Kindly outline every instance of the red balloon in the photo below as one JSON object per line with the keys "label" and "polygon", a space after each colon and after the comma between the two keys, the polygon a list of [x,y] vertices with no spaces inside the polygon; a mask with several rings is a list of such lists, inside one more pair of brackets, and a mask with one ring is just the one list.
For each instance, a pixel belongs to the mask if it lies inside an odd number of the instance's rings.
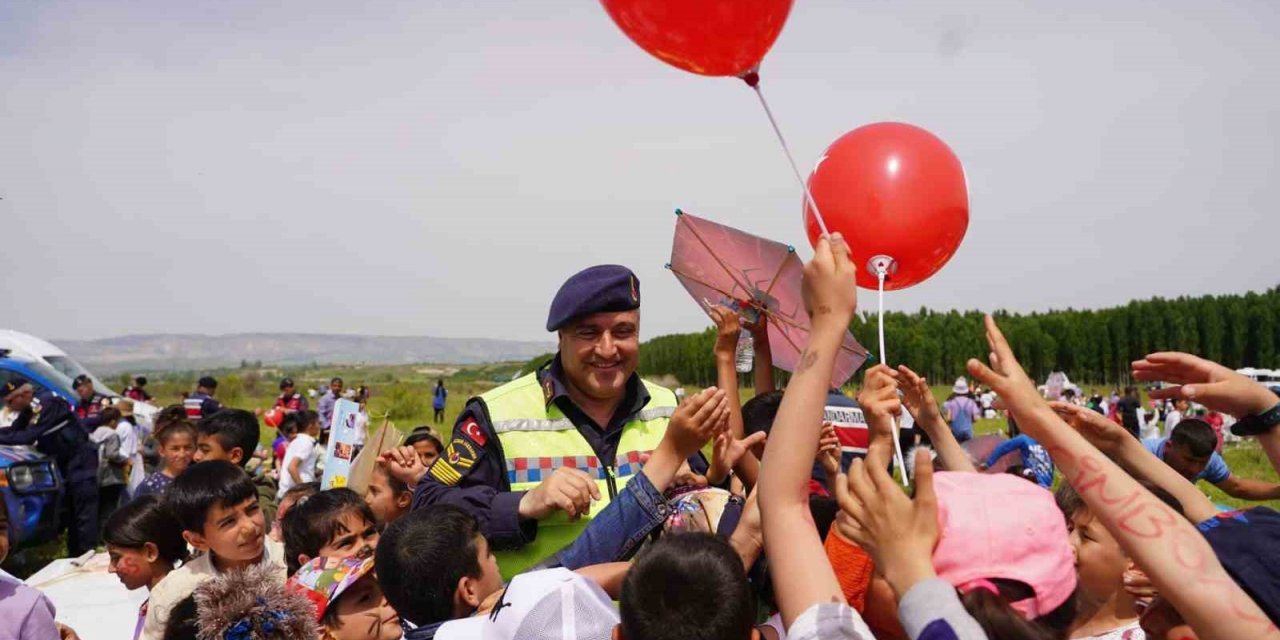
{"label": "red balloon", "polygon": [[664,62],[693,73],[711,76],[740,76],[756,67],[779,36],[794,0],[601,0],[606,11],[627,36],[642,48]]}
{"label": "red balloon", "polygon": [[264,413],[264,423],[273,428],[279,428],[283,421],[285,413],[284,411],[278,408],[274,408]]}
{"label": "red balloon", "polygon": [[[956,251],[967,230],[969,205],[966,180],[961,162],[944,142],[924,129],[909,124],[885,122],[867,125],[846,133],[829,146],[808,179],[808,186],[830,232],[841,232],[851,247],[851,255],[858,268],[857,285],[876,290],[878,278],[866,267],[874,256],[884,255],[895,259],[897,270],[886,279],[885,290],[902,289],[921,282],[940,270]],[[810,207],[805,203],[805,227],[812,244],[822,235]]]}

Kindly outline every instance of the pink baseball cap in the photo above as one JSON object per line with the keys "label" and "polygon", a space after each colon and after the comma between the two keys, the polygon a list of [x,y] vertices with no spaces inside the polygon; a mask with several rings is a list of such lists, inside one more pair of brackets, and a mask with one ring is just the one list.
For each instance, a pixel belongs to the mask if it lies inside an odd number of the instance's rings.
{"label": "pink baseball cap", "polygon": [[956,472],[936,472],[933,485],[937,496],[940,537],[933,554],[933,564],[938,575],[964,593],[979,587],[996,591],[990,580],[1001,579],[1024,583],[1034,591],[1034,596],[1011,604],[1029,621],[1047,614],[1063,604],[1074,592],[1077,582],[1074,557],[1064,519],[1050,492],[1027,480],[1011,475]]}

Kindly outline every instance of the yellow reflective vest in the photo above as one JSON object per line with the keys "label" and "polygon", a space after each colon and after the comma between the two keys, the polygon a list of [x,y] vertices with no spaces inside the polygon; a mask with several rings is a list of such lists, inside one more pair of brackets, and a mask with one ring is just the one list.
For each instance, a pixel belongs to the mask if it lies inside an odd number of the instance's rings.
{"label": "yellow reflective vest", "polygon": [[650,396],[649,402],[624,425],[614,460],[602,460],[555,403],[547,403],[535,372],[481,395],[490,424],[500,441],[511,491],[528,491],[549,477],[555,469],[566,466],[583,470],[596,480],[602,500],[593,503],[589,514],[572,523],[562,511],[540,521],[536,541],[519,550],[496,552],[504,579],[508,579],[558,551],[574,541],[594,516],[607,506],[611,500],[641,468],[641,455],[649,453],[659,445],[677,403],[674,394],[666,388],[642,381]]}

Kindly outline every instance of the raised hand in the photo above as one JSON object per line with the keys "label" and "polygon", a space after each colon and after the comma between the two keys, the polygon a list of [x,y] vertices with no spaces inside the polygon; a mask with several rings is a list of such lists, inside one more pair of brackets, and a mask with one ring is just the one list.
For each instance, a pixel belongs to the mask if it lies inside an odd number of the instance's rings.
{"label": "raised hand", "polygon": [[868,464],[887,465],[892,456],[894,435],[893,419],[901,413],[901,401],[898,394],[898,372],[883,364],[879,364],[867,371],[857,399],[866,419],[869,431]]}
{"label": "raised hand", "polygon": [[399,446],[382,453],[378,461],[388,472],[391,476],[412,487],[418,483],[428,470],[412,446]]}
{"label": "raised hand", "polygon": [[726,429],[729,412],[727,393],[715,387],[709,387],[689,398],[676,409],[669,422],[663,440],[671,443],[677,453],[682,459],[694,454],[707,442]]}
{"label": "raised hand", "polygon": [[840,442],[832,422],[826,421],[823,425],[819,440],[818,450],[816,456],[828,479],[834,479],[840,472],[840,467],[842,451]]}
{"label": "raised hand", "polygon": [[736,312],[722,305],[709,306],[707,310],[717,328],[717,336],[713,351],[716,357],[733,359],[736,355],[736,350],[741,330],[739,317]]}
{"label": "raised hand", "polygon": [[529,519],[541,519],[557,511],[564,511],[571,521],[576,520],[590,511],[591,500],[599,500],[601,496],[596,482],[585,472],[576,468],[562,467],[555,470],[551,476],[524,494],[519,503],[518,510],[520,516]]}
{"label": "raised hand", "polygon": [[856,308],[857,297],[855,280],[857,269],[850,260],[848,246],[839,232],[827,238],[820,238],[815,248],[815,256],[804,268],[802,283],[802,294],[809,317],[815,330],[846,330]]}
{"label": "raised hand", "polygon": [[715,438],[712,458],[707,475],[707,480],[710,484],[717,485],[722,484],[729,474],[738,464],[751,448],[766,441],[767,433],[759,432],[748,435],[742,439],[736,439],[726,431],[721,431]]}
{"label": "raised hand", "polygon": [[[1041,408],[1047,408],[1046,402],[1038,391],[1034,382],[1029,378],[1016,359],[1007,341],[991,316],[987,315],[984,319],[986,338],[990,351],[988,358],[990,366],[975,359],[970,359],[967,363],[967,371],[984,384],[990,387],[1003,399],[1009,410],[1017,419],[1020,427],[1024,426],[1022,414]],[[1030,429],[1022,427],[1031,437],[1039,439],[1041,434],[1036,431],[1038,426],[1033,424]]]}
{"label": "raised hand", "polygon": [[933,468],[927,451],[917,451],[915,463],[916,473],[916,493],[914,499],[909,498],[887,473],[883,465],[871,465],[855,459],[847,477],[837,484],[837,501],[846,518],[838,520],[841,533],[849,537],[869,553],[899,598],[916,583],[936,576],[932,564],[932,553],[940,535],[937,512],[937,501],[933,485]]}
{"label": "raised hand", "polygon": [[1092,445],[1109,456],[1114,457],[1125,443],[1132,439],[1131,435],[1119,424],[1088,408],[1060,401],[1049,402],[1050,407],[1070,426],[1079,433]]}
{"label": "raised hand", "polygon": [[1178,352],[1158,352],[1132,363],[1133,376],[1139,381],[1168,382],[1178,386],[1150,391],[1151,399],[1184,399],[1197,402],[1212,410],[1229,414],[1238,418],[1260,414],[1280,403],[1280,399],[1264,386],[1220,364],[1190,354]]}
{"label": "raised hand", "polygon": [[941,423],[945,425],[936,399],[930,389],[926,378],[920,376],[903,364],[898,367],[900,389],[902,393],[902,403],[915,419],[918,424],[924,424]]}

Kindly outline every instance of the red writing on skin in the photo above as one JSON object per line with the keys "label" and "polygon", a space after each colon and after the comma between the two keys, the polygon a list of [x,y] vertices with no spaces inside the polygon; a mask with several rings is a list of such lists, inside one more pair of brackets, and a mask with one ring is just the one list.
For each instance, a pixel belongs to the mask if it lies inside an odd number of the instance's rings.
{"label": "red writing on skin", "polygon": [[1201,571],[1205,568],[1206,562],[1205,551],[1207,544],[1198,534],[1179,529],[1176,533],[1173,548],[1174,557],[1178,564],[1191,571]]}
{"label": "red writing on skin", "polygon": [[[1149,539],[1163,536],[1167,527],[1172,528],[1177,524],[1177,516],[1167,507],[1149,500],[1135,506],[1127,512],[1120,515],[1117,521],[1117,525],[1120,529],[1136,536]],[[1138,526],[1144,523],[1147,526]]]}

